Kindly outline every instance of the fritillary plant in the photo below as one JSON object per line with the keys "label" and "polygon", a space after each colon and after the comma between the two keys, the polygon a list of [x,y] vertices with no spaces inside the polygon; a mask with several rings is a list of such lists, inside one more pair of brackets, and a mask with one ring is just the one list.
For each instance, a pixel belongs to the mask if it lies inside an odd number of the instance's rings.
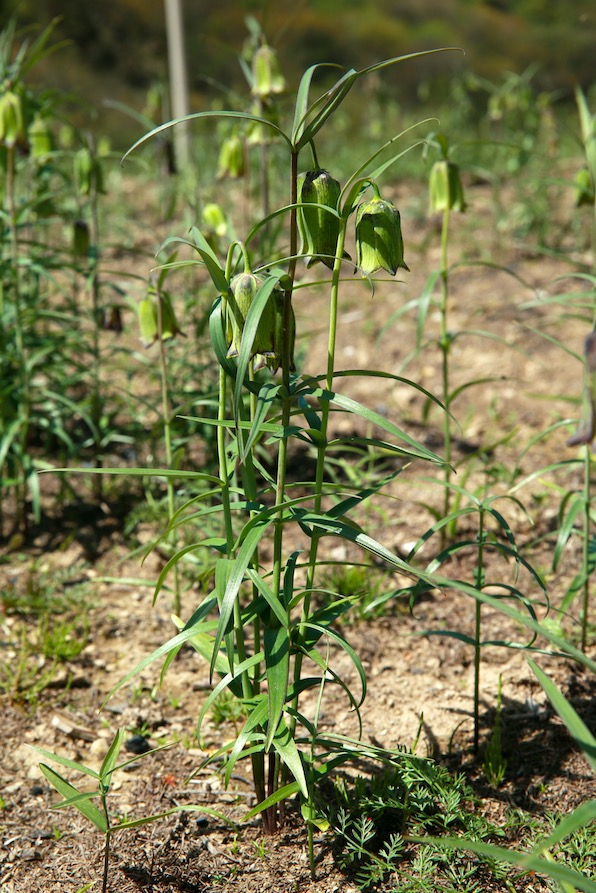
{"label": "fritillary plant", "polygon": [[[190,643],[207,661],[214,686],[201,711],[198,725],[226,688],[246,705],[246,719],[236,738],[217,753],[224,758],[227,781],[240,757],[249,757],[265,830],[274,831],[285,799],[298,793],[309,829],[327,826],[315,807],[313,792],[323,770],[353,757],[354,749],[332,736],[320,747],[316,719],[328,686],[338,687],[357,714],[366,692],[366,676],[360,659],[333,623],[351,607],[355,598],[335,594],[320,607],[316,598],[326,538],[338,537],[415,580],[428,578],[366,532],[353,516],[355,511],[401,473],[401,467],[365,486],[329,480],[328,456],[347,442],[404,462],[415,461],[443,467],[444,460],[413,439],[394,422],[348,396],[340,385],[359,375],[409,383],[428,399],[435,399],[415,383],[389,373],[360,370],[340,371],[336,368],[338,306],[343,282],[359,271],[364,289],[370,292],[379,270],[392,276],[407,266],[399,211],[386,195],[382,177],[412,145],[409,131],[393,135],[342,182],[318,161],[315,139],[357,81],[370,74],[424,53],[384,61],[365,70],[344,72],[330,88],[312,100],[313,80],[337,66],[313,65],[304,75],[297,90],[291,127],[285,130],[267,117],[236,111],[202,112],[188,117],[197,123],[216,117],[232,120],[239,127],[267,129],[286,153],[288,200],[216,253],[205,233],[193,226],[188,238],[170,237],[162,249],[191,250],[210,278],[214,298],[210,316],[211,345],[219,368],[218,417],[195,420],[216,427],[218,468],[200,476],[208,486],[206,495],[179,508],[171,519],[167,536],[189,519],[219,515],[221,534],[183,546],[169,559],[157,583],[156,594],[185,555],[208,546],[212,553],[210,591],[186,621],[178,620],[179,633],[134,669],[121,684],[153,660],[165,657],[167,667],[183,643]],[[327,288],[327,368],[310,370],[300,368],[295,347],[301,336],[294,310],[309,301],[303,270],[318,264],[328,278],[315,286]],[[276,89],[280,79],[270,69],[276,58],[260,48],[253,85],[262,109],[267,109],[267,91]],[[287,478],[292,445],[307,445],[315,457],[314,479],[296,483]],[[329,655],[330,642],[351,658],[361,689],[355,692],[335,671]],[[283,223],[287,244],[264,255],[260,234],[273,223]],[[353,427],[365,433],[345,439],[333,432],[332,415],[339,412],[353,416]],[[145,134],[128,152],[178,122],[172,121]],[[305,692],[317,694],[315,714],[303,707]],[[350,260],[345,244],[351,231],[356,241],[356,260]]]}

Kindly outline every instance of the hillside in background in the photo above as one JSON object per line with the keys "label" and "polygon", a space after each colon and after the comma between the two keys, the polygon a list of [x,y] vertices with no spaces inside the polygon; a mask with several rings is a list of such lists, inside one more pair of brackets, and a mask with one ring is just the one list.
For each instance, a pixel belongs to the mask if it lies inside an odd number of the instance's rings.
{"label": "hillside in background", "polygon": [[[349,67],[362,67],[379,59],[441,46],[460,46],[466,54],[443,54],[385,73],[383,80],[401,103],[414,102],[432,88],[433,99],[447,93],[452,76],[467,72],[495,81],[507,71],[521,73],[534,65],[533,83],[538,90],[556,91],[562,96],[570,96],[576,82],[588,90],[596,79],[593,48],[596,44],[596,10],[591,0],[415,0],[313,0],[298,3],[282,0],[267,10],[267,4],[234,0],[185,0],[184,11],[190,79],[194,108],[198,108],[224,84],[228,90],[243,84],[238,58],[247,35],[246,15],[253,15],[260,21],[271,43],[277,48],[287,80],[293,85],[307,65],[327,60]],[[43,24],[59,16],[55,37],[71,41],[72,46],[48,60],[42,74],[48,86],[75,91],[94,106],[113,98],[141,110],[148,87],[166,78],[166,44],[163,0],[108,0],[102,3],[82,3],[78,0],[0,0],[3,21],[16,14],[20,24]]]}

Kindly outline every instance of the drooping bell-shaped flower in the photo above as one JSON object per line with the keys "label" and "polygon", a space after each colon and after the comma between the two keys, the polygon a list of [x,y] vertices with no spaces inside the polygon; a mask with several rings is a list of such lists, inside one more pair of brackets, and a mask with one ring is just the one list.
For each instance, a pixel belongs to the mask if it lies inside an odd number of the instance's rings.
{"label": "drooping bell-shaped flower", "polygon": [[25,137],[24,120],[22,101],[20,95],[13,90],[6,90],[0,97],[0,145],[10,149],[16,146],[24,146],[26,141]]}
{"label": "drooping bell-shaped flower", "polygon": [[179,327],[170,297],[164,292],[159,291],[154,285],[150,285],[147,296],[138,303],[138,318],[141,341],[145,347],[149,347],[160,339],[165,342],[183,334]]}
{"label": "drooping bell-shaped flower", "polygon": [[[285,298],[283,289],[275,288],[272,293],[271,298],[273,302],[274,323],[273,334],[273,351],[266,355],[258,355],[255,369],[265,365],[275,373],[282,364],[283,354],[284,312]],[[289,326],[289,372],[295,371],[294,353],[296,332],[296,324],[293,306],[290,303]]]}
{"label": "drooping bell-shaped flower", "polygon": [[254,96],[266,101],[272,96],[284,93],[286,88],[286,82],[280,68],[276,51],[267,44],[263,44],[255,51],[252,62],[252,73],[253,77],[252,92]]}
{"label": "drooping bell-shaped flower", "polygon": [[[262,283],[260,278],[248,269],[233,278],[230,284],[230,288],[227,298],[230,328],[230,343],[227,357],[233,357],[239,354],[244,329],[247,316],[253,301]],[[251,357],[260,354],[266,357],[273,355],[275,350],[274,337],[274,310],[272,297],[270,296],[261,314],[251,349]]]}
{"label": "drooping bell-shaped flower", "polygon": [[398,268],[409,269],[404,260],[404,247],[401,229],[400,213],[392,203],[381,198],[377,188],[373,183],[375,194],[373,198],[360,204],[357,209],[356,220],[357,265],[363,276],[369,276],[382,268],[392,275],[396,273]]}
{"label": "drooping bell-shaped flower", "polygon": [[308,268],[319,260],[332,270],[334,264],[340,225],[337,209],[342,187],[326,170],[319,169],[299,174],[297,196],[302,206],[298,208],[297,217],[298,226],[302,241],[300,253],[304,255]]}
{"label": "drooping bell-shaped flower", "polygon": [[433,214],[451,210],[461,212],[465,211],[466,206],[462,184],[458,165],[447,159],[439,159],[432,167],[429,180],[429,213]]}
{"label": "drooping bell-shaped flower", "polygon": [[43,161],[52,150],[52,138],[47,123],[38,112],[35,116],[28,129],[27,135],[31,151],[32,157]]}
{"label": "drooping bell-shaped flower", "polygon": [[244,176],[245,170],[245,161],[244,144],[242,138],[237,134],[233,134],[225,139],[221,147],[218,162],[217,179],[222,179],[227,177],[234,178],[240,178]]}

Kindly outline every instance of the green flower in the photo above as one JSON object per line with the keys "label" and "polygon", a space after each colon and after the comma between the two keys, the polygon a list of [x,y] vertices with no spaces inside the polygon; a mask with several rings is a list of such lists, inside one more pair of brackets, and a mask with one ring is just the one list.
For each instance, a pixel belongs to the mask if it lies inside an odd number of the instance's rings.
{"label": "green flower", "polygon": [[[227,303],[229,314],[229,343],[228,357],[236,357],[239,352],[245,323],[249,310],[258,290],[262,284],[262,279],[247,270],[232,279],[227,299]],[[258,354],[266,358],[275,354],[275,316],[272,296],[271,295],[260,317],[251,351],[251,358]]]}
{"label": "green flower", "polygon": [[381,268],[394,276],[398,268],[409,270],[404,260],[404,248],[399,211],[391,202],[381,199],[377,189],[373,185],[376,195],[370,200],[362,203],[358,206],[356,217],[357,264],[363,276],[370,276]]}
{"label": "green flower", "polygon": [[[300,253],[304,255],[308,268],[319,260],[331,269],[334,265],[340,222],[336,213],[341,191],[340,184],[325,170],[314,170],[300,174],[298,178],[298,202],[302,204],[298,209],[297,220],[302,242]],[[325,210],[325,207],[330,208],[333,212]]]}
{"label": "green flower", "polygon": [[253,78],[252,91],[253,95],[265,101],[272,96],[282,94],[286,88],[285,80],[280,70],[276,51],[266,44],[262,44],[255,52],[252,62],[252,70]]}
{"label": "green flower", "polygon": [[449,210],[461,212],[465,211],[466,206],[460,174],[458,165],[446,159],[441,159],[434,164],[431,170],[429,181],[429,213],[433,214]]}

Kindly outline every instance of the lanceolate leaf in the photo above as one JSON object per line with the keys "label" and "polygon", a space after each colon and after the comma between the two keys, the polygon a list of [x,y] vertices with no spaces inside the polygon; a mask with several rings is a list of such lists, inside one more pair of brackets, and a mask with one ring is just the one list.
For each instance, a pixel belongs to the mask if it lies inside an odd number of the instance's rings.
{"label": "lanceolate leaf", "polygon": [[301,758],[289,728],[282,717],[276,733],[273,738],[273,746],[280,755],[283,761],[300,787],[300,790],[304,797],[308,797],[308,787]]}
{"label": "lanceolate leaf", "polygon": [[[596,739],[572,706],[559,689],[537,664],[533,660],[528,659],[529,664],[553,706],[573,737],[576,743],[581,749],[592,770],[596,775]],[[596,807],[596,801],[592,801],[594,806]]]}
{"label": "lanceolate leaf", "polygon": [[403,454],[415,458],[420,458],[444,466],[445,462],[436,454],[421,445],[391,422],[381,415],[350,398],[328,390],[316,388],[311,391],[312,395],[324,401],[326,400],[339,406],[343,409],[354,414],[375,425],[407,444],[408,448],[403,448]]}
{"label": "lanceolate leaf", "polygon": [[106,818],[103,814],[88,798],[90,796],[98,796],[98,792],[87,795],[79,791],[65,779],[50,767],[42,763],[39,767],[46,778],[61,795],[68,801],[72,799],[71,805],[75,807],[104,834],[107,830],[107,822]]}
{"label": "lanceolate leaf", "polygon": [[290,644],[288,629],[280,625],[272,628],[265,627],[263,631],[263,637],[268,693],[268,730],[265,748],[269,750],[283,713],[287,693],[289,676]]}
{"label": "lanceolate leaf", "polygon": [[212,676],[215,666],[215,660],[232,615],[234,604],[241,584],[245,577],[246,571],[252,559],[257,546],[273,519],[273,515],[259,517],[246,525],[244,539],[236,557],[232,562],[232,567],[220,606],[220,618],[215,639],[213,656],[210,671]]}

